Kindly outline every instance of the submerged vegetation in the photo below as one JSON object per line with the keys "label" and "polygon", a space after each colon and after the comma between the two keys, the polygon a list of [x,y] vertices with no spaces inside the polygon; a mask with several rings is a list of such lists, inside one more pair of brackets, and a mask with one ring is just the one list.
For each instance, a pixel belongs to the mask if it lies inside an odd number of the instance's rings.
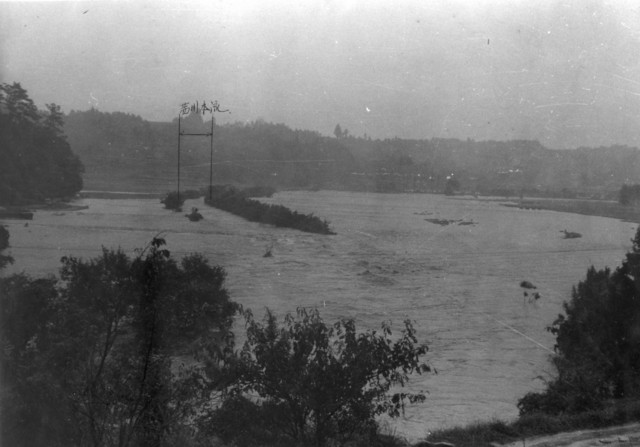
{"label": "submerged vegetation", "polygon": [[564,239],[573,239],[580,238],[583,236],[580,234],[581,233],[568,231],[566,229],[561,231],[564,235]]}
{"label": "submerged vegetation", "polygon": [[335,234],[326,220],[322,220],[312,214],[307,215],[293,211],[286,207],[281,205],[266,204],[250,198],[250,194],[262,193],[266,190],[258,189],[241,190],[228,185],[215,185],[211,197],[206,197],[204,203],[242,217],[250,221],[295,229],[306,232],[328,235]]}
{"label": "submerged vegetation", "polygon": [[166,209],[177,211],[181,211],[185,200],[198,198],[203,196],[205,194],[201,191],[197,190],[188,190],[180,192],[174,191],[170,192],[165,195],[160,201]]}
{"label": "submerged vegetation", "polygon": [[198,208],[194,207],[192,207],[192,209],[190,213],[185,215],[190,221],[195,222],[202,220],[203,218],[202,214],[199,213]]}

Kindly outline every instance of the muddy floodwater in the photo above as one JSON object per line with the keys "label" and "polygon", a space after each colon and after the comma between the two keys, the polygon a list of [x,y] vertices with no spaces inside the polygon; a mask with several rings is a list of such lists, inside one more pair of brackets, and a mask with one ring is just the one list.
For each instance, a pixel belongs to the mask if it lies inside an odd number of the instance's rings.
{"label": "muddy floodwater", "polygon": [[[157,199],[84,199],[76,202],[89,208],[77,211],[37,211],[32,222],[5,220],[10,233],[11,253],[16,260],[9,272],[24,271],[35,276],[56,272],[62,255],[89,257],[99,254],[101,246],[120,247],[131,255],[161,232],[174,256],[200,251],[228,271],[227,286],[233,299],[260,316],[267,307],[281,315],[302,306],[319,307],[326,322],[352,316],[361,328],[377,329],[382,321],[391,320],[399,330],[403,319],[414,319],[421,341],[427,342],[430,349],[426,360],[439,374],[414,377],[409,388],[428,392],[426,403],[408,408],[405,416],[388,428],[413,440],[424,436],[430,430],[495,418],[510,419],[517,416],[516,401],[526,393],[544,387],[540,378],[552,373],[548,361],[554,339],[545,330],[561,310],[562,302],[569,298],[572,285],[583,279],[589,265],[617,267],[629,248],[637,225],[612,219],[505,207],[497,202],[429,195],[393,195],[321,191],[317,192],[282,192],[265,201],[279,204],[329,220],[337,236],[324,236],[252,223],[202,204],[201,200],[186,202],[185,211],[196,205],[205,220],[191,223],[183,214],[164,210]],[[524,296],[521,280],[537,285],[538,299]],[[563,239],[564,229],[582,234],[581,238]],[[270,246],[273,257],[262,257]]]}

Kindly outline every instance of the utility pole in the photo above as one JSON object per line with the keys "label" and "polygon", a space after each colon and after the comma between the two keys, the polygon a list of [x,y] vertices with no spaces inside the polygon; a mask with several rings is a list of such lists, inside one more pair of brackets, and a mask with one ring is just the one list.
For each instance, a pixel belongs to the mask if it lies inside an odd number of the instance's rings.
{"label": "utility pole", "polygon": [[213,140],[214,118],[212,113],[211,122],[211,128],[210,149],[210,169],[209,190],[209,199],[211,202],[212,198],[212,180],[213,176],[212,172],[213,160]]}
{"label": "utility pole", "polygon": [[[183,103],[181,110],[178,116],[178,173],[177,175],[178,183],[177,187],[178,203],[180,202],[180,174],[181,138],[184,136],[205,136],[210,138],[210,151],[209,200],[213,199],[212,198],[213,162],[213,147],[214,117],[214,112],[229,113],[229,110],[221,110],[218,101],[210,101],[210,107],[203,101],[201,105],[197,102],[193,103]],[[200,112],[204,115],[208,111],[211,115],[211,127],[209,132],[184,132],[181,128],[181,116]]]}
{"label": "utility pole", "polygon": [[181,133],[181,120],[180,118],[181,114],[179,114],[178,119],[178,155],[177,166],[178,170],[177,175],[177,199],[178,199],[177,203],[180,204],[180,147],[181,137],[180,139]]}

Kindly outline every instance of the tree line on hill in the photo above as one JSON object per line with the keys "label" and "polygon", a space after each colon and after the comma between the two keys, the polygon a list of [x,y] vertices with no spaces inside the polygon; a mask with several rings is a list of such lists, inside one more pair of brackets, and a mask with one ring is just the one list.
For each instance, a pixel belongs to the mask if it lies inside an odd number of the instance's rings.
{"label": "tree line on hill", "polygon": [[636,206],[640,205],[640,184],[635,184],[631,185],[623,184],[619,192],[618,200],[621,205],[628,206]]}
{"label": "tree line on hill", "polygon": [[0,85],[0,151],[0,205],[16,205],[43,201],[47,199],[71,197],[81,189],[83,184],[82,180],[83,166],[79,158],[72,151],[64,132],[63,114],[57,104],[46,104],[46,111],[39,110],[19,83],[5,84]]}
{"label": "tree line on hill", "polygon": [[[606,198],[635,201],[637,193],[621,184],[640,183],[640,151],[634,148],[619,146],[570,150],[550,150],[535,141],[481,141],[431,138],[423,140],[393,139],[373,140],[369,137],[356,137],[336,125],[336,137],[326,137],[312,131],[292,129],[282,124],[272,124],[260,120],[249,123],[234,123],[215,127],[213,139],[213,173],[216,183],[259,184],[288,188],[335,189],[387,192],[460,192],[507,196],[523,195]],[[85,183],[89,188],[155,191],[173,189],[177,175],[178,119],[171,122],[149,122],[136,115],[117,112],[106,113],[93,109],[63,114],[56,104],[48,104],[45,111],[39,111],[19,83],[0,86],[0,192],[0,204],[16,204],[75,195]],[[210,145],[205,137],[194,137],[181,139],[181,168],[183,185],[198,188],[209,181]],[[211,121],[205,123],[200,115],[192,114],[182,119],[183,130],[210,130]]]}
{"label": "tree line on hill", "polygon": [[[292,129],[284,125],[258,121],[215,126],[213,141],[213,173],[216,183],[261,184],[284,188],[337,189],[388,192],[418,191],[443,193],[452,176],[458,183],[462,192],[509,196],[526,195],[573,197],[578,196],[615,199],[622,183],[640,182],[640,151],[636,148],[617,146],[568,150],[551,150],[534,141],[481,141],[433,138],[421,140],[399,139],[373,140],[369,137],[356,137],[339,128],[339,137],[327,137],[312,131]],[[121,181],[142,177],[148,186],[164,185],[176,178],[178,131],[177,118],[172,122],[148,122],[138,116],[119,113],[106,113],[92,109],[84,112],[73,111],[65,117],[65,128],[72,146],[87,166],[87,181],[106,181],[105,167]],[[181,160],[184,178],[199,186],[209,181],[210,141],[203,137],[182,137],[181,142]],[[183,130],[210,130],[210,121],[204,122],[201,115],[194,114],[182,119]]]}

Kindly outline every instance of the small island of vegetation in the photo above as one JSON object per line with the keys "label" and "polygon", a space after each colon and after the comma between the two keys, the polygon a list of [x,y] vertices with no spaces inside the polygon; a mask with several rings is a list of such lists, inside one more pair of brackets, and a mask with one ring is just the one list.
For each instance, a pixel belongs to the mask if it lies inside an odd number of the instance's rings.
{"label": "small island of vegetation", "polygon": [[[230,185],[215,185],[212,189],[211,195],[205,198],[205,203],[209,205],[242,217],[250,221],[295,229],[306,232],[328,235],[336,234],[330,227],[328,221],[320,219],[312,214],[308,215],[293,211],[282,205],[265,204],[250,197],[265,196],[265,189],[257,187],[240,190]],[[274,192],[269,189],[268,197]]]}
{"label": "small island of vegetation", "polygon": [[165,209],[168,209],[176,211],[182,211],[182,206],[185,200],[191,199],[195,199],[204,196],[203,192],[196,190],[187,190],[180,192],[176,191],[172,191],[166,194],[160,201],[164,205]]}

